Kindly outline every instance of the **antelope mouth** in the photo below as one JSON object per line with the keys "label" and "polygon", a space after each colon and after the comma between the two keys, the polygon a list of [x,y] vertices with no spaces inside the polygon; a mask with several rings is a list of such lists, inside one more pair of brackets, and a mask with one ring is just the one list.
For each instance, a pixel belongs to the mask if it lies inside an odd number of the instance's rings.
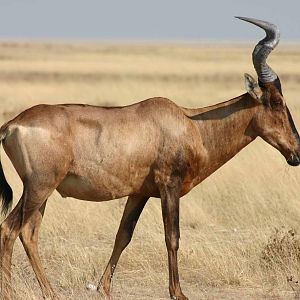
{"label": "antelope mouth", "polygon": [[300,160],[299,156],[291,153],[288,159],[287,158],[287,163],[291,166],[298,166],[300,164]]}

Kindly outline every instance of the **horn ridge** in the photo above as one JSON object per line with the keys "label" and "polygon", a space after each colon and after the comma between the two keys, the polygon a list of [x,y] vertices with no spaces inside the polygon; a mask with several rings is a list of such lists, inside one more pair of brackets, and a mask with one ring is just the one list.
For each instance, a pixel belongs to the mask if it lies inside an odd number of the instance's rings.
{"label": "horn ridge", "polygon": [[253,51],[252,56],[253,64],[256,71],[259,79],[262,83],[266,83],[275,81],[278,76],[270,67],[266,62],[268,56],[271,52],[278,45],[280,38],[280,32],[277,26],[269,22],[257,19],[245,17],[235,17],[241,20],[251,23],[263,29],[266,33],[266,37],[258,42]]}

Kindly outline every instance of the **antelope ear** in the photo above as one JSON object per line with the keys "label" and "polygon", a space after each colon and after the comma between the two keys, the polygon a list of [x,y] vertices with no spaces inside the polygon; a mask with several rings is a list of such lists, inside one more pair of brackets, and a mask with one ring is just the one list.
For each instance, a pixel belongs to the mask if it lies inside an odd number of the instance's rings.
{"label": "antelope ear", "polygon": [[246,90],[251,96],[253,98],[261,103],[262,103],[262,100],[261,100],[263,93],[261,89],[255,79],[250,75],[246,73],[244,75],[245,82],[245,86]]}

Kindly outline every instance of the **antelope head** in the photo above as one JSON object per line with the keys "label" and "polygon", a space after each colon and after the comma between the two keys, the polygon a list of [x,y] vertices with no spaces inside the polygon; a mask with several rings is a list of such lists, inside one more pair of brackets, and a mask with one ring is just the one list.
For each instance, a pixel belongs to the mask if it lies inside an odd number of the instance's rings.
{"label": "antelope head", "polygon": [[250,18],[240,17],[236,17],[240,19],[258,26],[266,32],[266,37],[256,45],[252,54],[253,63],[258,77],[258,83],[250,74],[245,74],[245,82],[246,90],[257,104],[257,111],[252,120],[251,127],[255,134],[263,139],[281,152],[286,159],[289,165],[297,167],[300,163],[300,139],[292,118],[283,96],[280,80],[278,76],[270,67],[266,62],[268,56],[274,48],[278,45],[280,37],[280,33],[277,26],[268,22]]}

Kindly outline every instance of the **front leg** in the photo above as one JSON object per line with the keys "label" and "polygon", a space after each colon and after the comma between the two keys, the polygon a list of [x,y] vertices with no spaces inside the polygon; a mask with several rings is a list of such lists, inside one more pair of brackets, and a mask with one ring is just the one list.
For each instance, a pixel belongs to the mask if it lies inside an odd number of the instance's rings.
{"label": "front leg", "polygon": [[171,299],[184,300],[188,300],[188,298],[183,294],[180,286],[178,270],[177,252],[179,248],[179,240],[180,236],[179,225],[179,199],[180,184],[171,185],[173,186],[164,185],[160,187],[161,202],[162,206],[162,211],[165,233],[165,240],[167,248],[168,255],[169,273],[169,290]]}

